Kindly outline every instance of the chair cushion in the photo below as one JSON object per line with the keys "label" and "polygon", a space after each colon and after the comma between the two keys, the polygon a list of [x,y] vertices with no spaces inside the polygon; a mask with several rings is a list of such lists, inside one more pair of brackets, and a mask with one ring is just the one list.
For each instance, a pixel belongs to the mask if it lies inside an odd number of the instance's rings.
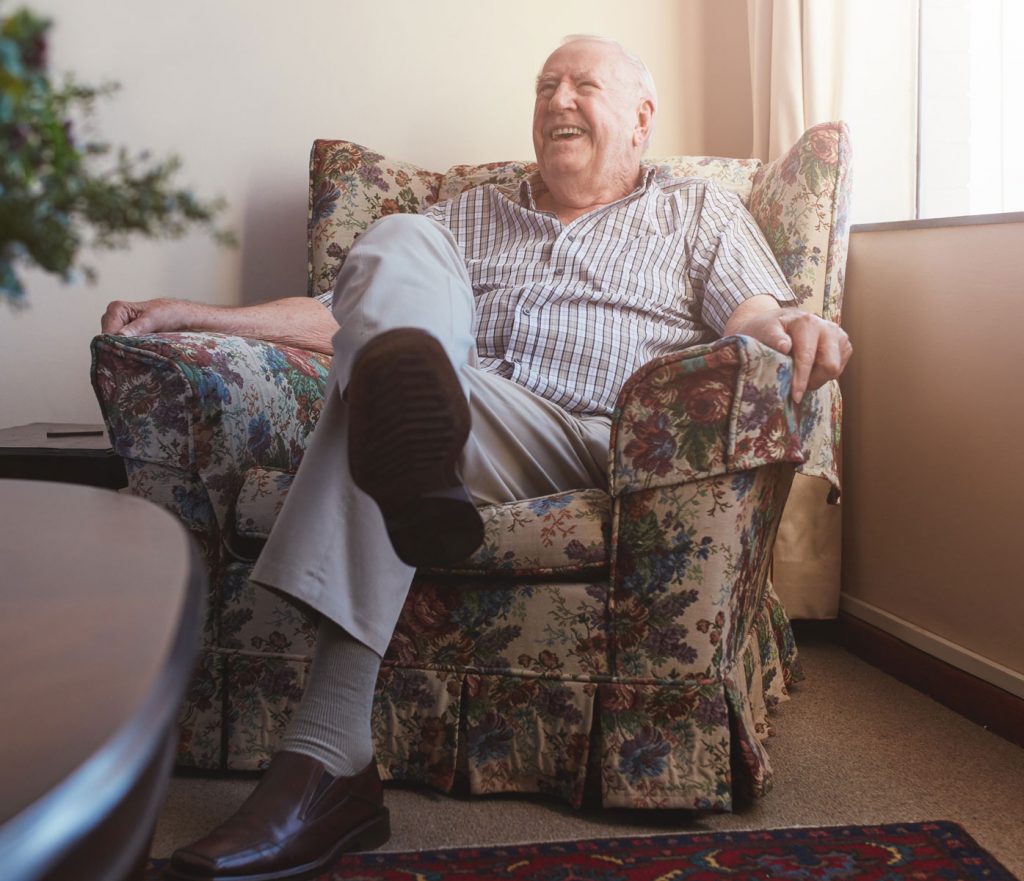
{"label": "chair cushion", "polygon": [[[610,497],[597,488],[565,492],[529,500],[480,508],[485,525],[485,539],[481,546],[470,558],[455,566],[436,571],[448,574],[499,574],[503,576],[547,576],[602,572],[607,568],[610,527]],[[294,478],[293,473],[253,467],[247,473],[236,504],[235,529],[240,538],[266,541]]]}

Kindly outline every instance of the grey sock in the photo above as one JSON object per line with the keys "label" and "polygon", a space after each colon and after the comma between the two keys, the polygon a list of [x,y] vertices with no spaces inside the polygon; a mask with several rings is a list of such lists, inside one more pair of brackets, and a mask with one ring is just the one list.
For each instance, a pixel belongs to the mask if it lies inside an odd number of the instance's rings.
{"label": "grey sock", "polygon": [[373,757],[371,715],[375,683],[381,662],[380,656],[330,620],[321,618],[317,645],[308,682],[301,702],[283,737],[281,748],[313,757],[322,762],[330,773],[336,776],[350,776],[363,770]]}

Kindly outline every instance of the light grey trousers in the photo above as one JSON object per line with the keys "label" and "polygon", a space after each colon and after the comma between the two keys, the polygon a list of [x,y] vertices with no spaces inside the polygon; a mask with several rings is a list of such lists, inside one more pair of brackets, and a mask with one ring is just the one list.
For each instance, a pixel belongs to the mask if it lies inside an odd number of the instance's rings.
{"label": "light grey trousers", "polygon": [[511,381],[476,367],[471,283],[457,243],[444,227],[421,216],[401,214],[378,220],[354,245],[337,280],[333,309],[340,328],[333,340],[335,354],[322,412],[284,506],[252,574],[252,581],[292,596],[333,621],[379,654],[385,652],[415,572],[394,554],[377,504],[351,482],[347,454],[347,406],[342,397],[356,352],[373,336],[396,327],[418,327],[438,338],[456,368],[471,408],[472,430],[460,460],[460,476],[478,505],[497,504],[578,488],[606,486],[610,421],[605,417],[576,417]]}

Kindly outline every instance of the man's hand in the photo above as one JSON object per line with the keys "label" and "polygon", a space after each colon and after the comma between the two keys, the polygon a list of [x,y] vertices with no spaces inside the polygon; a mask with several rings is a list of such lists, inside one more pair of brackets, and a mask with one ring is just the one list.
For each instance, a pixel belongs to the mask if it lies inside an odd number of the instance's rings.
{"label": "man's hand", "polygon": [[798,403],[808,389],[816,389],[841,374],[852,353],[852,345],[847,334],[838,325],[795,307],[780,308],[773,298],[765,296],[750,299],[737,308],[726,324],[724,335],[743,334],[754,338],[793,359],[792,399]]}
{"label": "man's hand", "polygon": [[101,318],[101,333],[114,334],[129,336],[188,329],[190,309],[194,304],[187,301],[162,298],[138,302],[112,301]]}

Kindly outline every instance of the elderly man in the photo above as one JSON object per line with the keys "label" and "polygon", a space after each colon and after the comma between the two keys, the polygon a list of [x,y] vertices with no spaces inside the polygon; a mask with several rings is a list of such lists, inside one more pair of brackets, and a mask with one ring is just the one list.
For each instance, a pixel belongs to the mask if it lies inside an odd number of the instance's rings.
{"label": "elderly man", "polygon": [[794,358],[793,398],[841,373],[852,348],[839,327],[792,307],[793,296],[755,224],[735,197],[702,180],[662,180],[640,162],[656,113],[654,85],[643,63],[611,40],[572,37],[548,58],[538,79],[532,133],[540,172],[515,192],[481,186],[420,216],[398,215],[379,220],[354,246],[337,280],[333,319],[319,302],[300,298],[236,310],[168,300],[110,304],[102,330],[129,334],[197,328],[261,337],[335,353],[325,407],[284,509],[253,573],[253,581],[286,594],[319,614],[318,647],[303,701],[262,781],[238,813],[205,838],[173,855],[168,874],[178,879],[276,879],[316,874],[347,850],[380,846],[390,834],[369,731],[374,682],[417,565],[452,562],[470,554],[483,538],[477,506],[589,486],[605,486],[611,409],[623,381],[648,359],[723,335],[743,332]]}

